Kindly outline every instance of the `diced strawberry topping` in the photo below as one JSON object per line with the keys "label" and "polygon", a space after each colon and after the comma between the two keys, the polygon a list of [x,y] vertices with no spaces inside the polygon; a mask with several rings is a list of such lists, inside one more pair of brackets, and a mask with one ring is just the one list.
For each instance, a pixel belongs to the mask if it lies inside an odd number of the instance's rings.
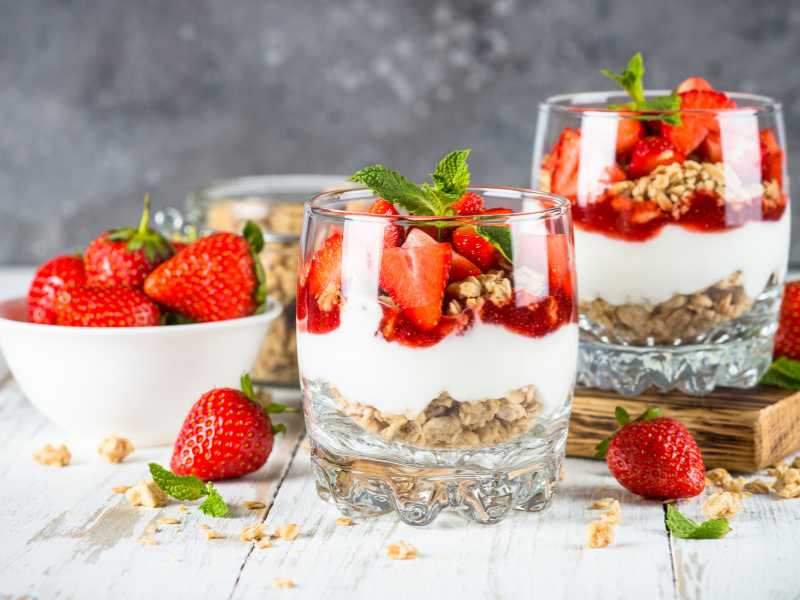
{"label": "diced strawberry topping", "polygon": [[[681,113],[682,123],[679,127],[660,122],[660,130],[663,136],[674,144],[679,151],[686,155],[690,154],[703,142],[709,131],[718,131],[720,126],[713,111],[736,108],[736,103],[721,92],[710,90],[691,90],[679,94],[681,101]],[[709,111],[704,113],[682,112],[698,110]]]}
{"label": "diced strawberry topping", "polygon": [[320,306],[317,300],[312,297],[307,297],[307,330],[311,333],[316,333],[318,334],[327,333],[336,329],[340,323],[340,311],[338,305],[328,310],[323,310]]}
{"label": "diced strawberry topping", "polygon": [[653,171],[656,167],[677,162],[681,163],[685,160],[685,156],[669,141],[663,138],[651,137],[647,137],[638,142],[632,152],[628,173],[631,178],[636,178],[644,176]]}
{"label": "diced strawberry topping", "polygon": [[[403,242],[404,228],[395,224],[390,224],[385,227],[384,236],[384,247],[391,247],[399,246]],[[397,215],[399,214],[394,205],[384,199],[379,198],[368,208],[368,213],[378,215]]]}
{"label": "diced strawberry topping", "polygon": [[636,119],[623,119],[618,122],[616,144],[616,152],[618,157],[626,157],[633,149],[639,140],[645,136],[645,128],[642,122]]}
{"label": "diced strawberry topping", "polygon": [[677,87],[676,92],[679,94],[691,91],[712,91],[714,89],[708,81],[703,78],[697,76],[693,76],[686,79]]}
{"label": "diced strawberry topping", "polygon": [[483,198],[479,195],[473,192],[465,192],[459,200],[451,206],[455,210],[456,214],[463,215],[472,215],[481,213],[483,210]]}
{"label": "diced strawberry topping", "polygon": [[627,176],[624,170],[617,164],[607,166],[600,180],[601,183],[608,184],[626,180]]}
{"label": "diced strawberry topping", "polygon": [[710,162],[723,162],[723,157],[721,135],[719,132],[710,131],[707,136],[700,145],[698,149],[698,153],[703,160]]}
{"label": "diced strawberry topping", "polygon": [[574,310],[572,298],[561,294],[547,296],[540,300],[526,304],[521,302],[522,298],[518,297],[513,301],[498,307],[491,302],[483,303],[481,317],[484,322],[501,324],[510,330],[520,334],[532,337],[540,337],[557,329],[561,324],[571,321]]}
{"label": "diced strawberry topping", "polygon": [[457,252],[453,251],[449,281],[460,281],[471,276],[477,276],[482,273],[481,269],[468,259]]}
{"label": "diced strawberry topping", "polygon": [[434,238],[425,231],[423,229],[414,227],[409,232],[402,246],[404,248],[408,248],[429,245],[433,245],[438,243]]}
{"label": "diced strawberry topping", "polygon": [[401,248],[386,248],[383,253],[380,277],[380,286],[404,312],[405,316],[418,328],[424,331],[429,331],[436,327],[442,317],[442,302],[451,267],[451,246],[446,243],[437,243]]}
{"label": "diced strawberry topping", "polygon": [[552,154],[553,166],[551,180],[551,192],[574,199],[577,195],[581,135],[579,129],[565,128],[562,132],[560,137]]}
{"label": "diced strawberry topping", "polygon": [[471,309],[454,316],[446,315],[441,317],[438,324],[429,331],[420,331],[403,311],[396,308],[382,305],[384,315],[380,325],[380,334],[388,341],[411,347],[428,347],[434,345],[452,333],[461,334],[469,328],[474,320],[474,315]]}
{"label": "diced strawberry topping", "polygon": [[335,298],[337,303],[341,284],[342,241],[344,236],[339,232],[335,230],[315,253],[312,259],[307,282],[309,292],[317,301],[324,295]]}
{"label": "diced strawberry topping", "polygon": [[497,258],[497,251],[491,243],[477,233],[473,226],[463,226],[456,229],[453,233],[453,245],[458,252],[481,269],[484,271],[490,268],[495,262]]}
{"label": "diced strawberry topping", "polygon": [[771,128],[767,128],[760,131],[761,162],[762,178],[765,181],[777,180],[782,188],[783,176],[783,151],[780,147],[774,132]]}
{"label": "diced strawberry topping", "polygon": [[569,299],[573,296],[573,271],[574,267],[570,250],[570,236],[567,234],[549,234],[547,238],[549,291],[550,295],[560,293]]}

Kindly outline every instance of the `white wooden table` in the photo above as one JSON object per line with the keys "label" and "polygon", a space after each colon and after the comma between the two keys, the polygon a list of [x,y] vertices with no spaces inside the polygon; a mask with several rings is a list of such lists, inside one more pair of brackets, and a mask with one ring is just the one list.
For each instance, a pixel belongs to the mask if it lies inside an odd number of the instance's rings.
{"label": "white wooden table", "polygon": [[[181,515],[176,502],[161,509],[133,508],[110,488],[147,478],[147,462],[169,463],[169,448],[136,451],[120,466],[100,462],[93,448],[72,445],[73,463],[64,469],[35,465],[30,455],[45,443],[70,441],[32,408],[4,367],[0,364],[0,598],[259,598],[282,597],[327,598],[601,598],[725,598],[800,598],[800,500],[780,500],[758,495],[746,500],[744,510],[732,520],[733,532],[720,541],[689,541],[672,538],[665,529],[663,504],[637,499],[614,483],[602,462],[576,459],[566,460],[566,477],[550,510],[540,515],[516,513],[497,526],[479,526],[446,514],[428,528],[411,528],[390,517],[356,522],[352,527],[336,526],[337,510],[316,498],[301,423],[295,416],[265,467],[255,475],[217,486],[233,508],[230,518],[207,518],[193,508]],[[615,544],[603,550],[585,547],[586,524],[597,515],[588,508],[593,499],[608,496],[621,499],[623,523],[617,527]],[[289,521],[300,525],[302,533],[294,542],[279,542],[264,550],[238,540],[244,526],[264,521],[269,530]],[[14,272],[0,269],[0,297],[19,293],[27,283],[29,271]],[[386,544],[404,539],[421,551],[417,560],[393,561],[386,557]],[[178,517],[180,525],[160,525],[152,547],[137,542],[161,517]],[[684,513],[700,519],[702,498],[679,504]],[[225,538],[208,541],[200,526],[205,522]],[[246,511],[243,501],[259,499],[268,505],[263,510]],[[286,590],[274,588],[274,578],[292,579],[297,587]]]}

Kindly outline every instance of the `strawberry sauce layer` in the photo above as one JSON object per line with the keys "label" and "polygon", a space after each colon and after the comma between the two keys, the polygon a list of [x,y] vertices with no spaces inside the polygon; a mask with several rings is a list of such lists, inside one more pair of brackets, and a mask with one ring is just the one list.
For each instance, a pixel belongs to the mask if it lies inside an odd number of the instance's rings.
{"label": "strawberry sauce layer", "polygon": [[735,209],[730,205],[720,204],[718,195],[705,192],[695,192],[691,198],[689,210],[676,221],[669,214],[658,211],[655,216],[648,215],[642,219],[636,212],[648,208],[644,205],[651,203],[638,203],[621,196],[604,195],[596,201],[583,206],[573,204],[574,224],[582,230],[599,233],[618,239],[635,242],[642,242],[653,238],[667,225],[679,226],[694,232],[719,232],[739,227],[751,221],[776,221],[781,218],[786,208],[785,203],[770,208],[762,207],[761,199],[755,199],[746,203],[737,204]]}

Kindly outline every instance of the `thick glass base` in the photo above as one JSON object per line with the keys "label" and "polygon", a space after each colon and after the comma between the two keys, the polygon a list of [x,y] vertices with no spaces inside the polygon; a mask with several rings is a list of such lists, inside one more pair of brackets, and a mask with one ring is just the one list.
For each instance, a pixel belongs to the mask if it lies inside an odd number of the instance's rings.
{"label": "thick glass base", "polygon": [[334,503],[344,515],[366,517],[395,512],[405,523],[417,526],[429,524],[445,509],[457,512],[474,521],[485,524],[498,523],[513,509],[536,511],[545,509],[552,500],[564,455],[569,413],[565,408],[560,414],[543,419],[527,432],[507,442],[490,447],[450,450],[421,448],[385,440],[359,427],[352,419],[341,413],[326,392],[326,387],[305,382],[306,416],[311,446],[311,457],[318,493],[323,500]]}
{"label": "thick glass base", "polygon": [[772,362],[773,337],[770,331],[768,335],[716,344],[667,347],[637,347],[617,345],[585,340],[580,343],[578,382],[583,386],[614,391],[625,396],[638,395],[651,386],[662,392],[677,390],[692,396],[705,396],[718,387],[752,388],[756,385]]}

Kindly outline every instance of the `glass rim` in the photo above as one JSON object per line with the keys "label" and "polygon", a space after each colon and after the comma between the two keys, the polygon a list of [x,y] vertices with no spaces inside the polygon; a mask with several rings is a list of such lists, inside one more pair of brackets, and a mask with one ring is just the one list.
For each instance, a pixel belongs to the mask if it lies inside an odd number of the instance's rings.
{"label": "glass rim", "polygon": [[530,197],[547,202],[550,205],[529,210],[506,213],[478,215],[378,215],[363,211],[338,209],[321,205],[327,200],[339,199],[344,200],[348,199],[379,198],[378,194],[366,187],[333,189],[315,195],[305,204],[312,214],[326,217],[341,221],[353,220],[400,221],[417,224],[434,221],[450,221],[454,223],[477,220],[483,223],[504,222],[510,219],[519,220],[527,218],[544,219],[555,219],[568,215],[572,205],[567,198],[548,192],[521,187],[510,186],[472,185],[466,189],[472,192],[500,192],[500,195],[510,198]]}
{"label": "glass rim", "polygon": [[[772,113],[783,110],[781,102],[769,96],[743,92],[723,92],[730,98],[735,100],[750,101],[753,105],[734,108],[716,109],[701,108],[689,109],[641,111],[604,108],[600,106],[588,107],[576,103],[604,102],[613,97],[617,97],[623,100],[631,100],[625,91],[618,90],[598,90],[554,95],[547,98],[539,104],[540,109],[572,114],[587,114],[594,116],[617,118],[633,115],[666,115],[678,113],[689,114],[727,114],[725,115]],[[645,97],[667,96],[675,90],[649,89],[645,91]]]}

